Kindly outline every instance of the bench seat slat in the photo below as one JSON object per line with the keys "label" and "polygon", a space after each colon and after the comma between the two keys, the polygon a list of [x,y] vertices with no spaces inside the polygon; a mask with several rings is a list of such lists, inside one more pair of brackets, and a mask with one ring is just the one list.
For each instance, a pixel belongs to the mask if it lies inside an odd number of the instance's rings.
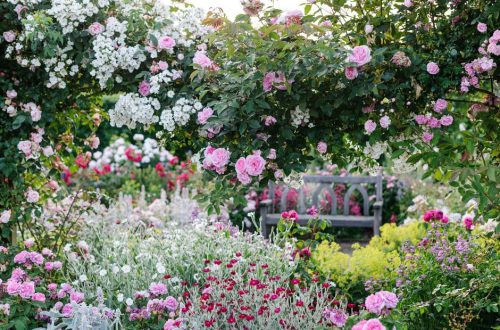
{"label": "bench seat slat", "polygon": [[[332,215],[320,215],[319,219],[323,219],[329,221],[333,227],[372,227],[374,222],[375,218],[374,216],[354,216]],[[267,214],[266,216],[268,225],[276,225],[278,222],[281,216],[280,214]],[[315,219],[315,217],[308,215],[299,215],[299,219],[298,223],[301,225],[307,225],[311,219]]]}

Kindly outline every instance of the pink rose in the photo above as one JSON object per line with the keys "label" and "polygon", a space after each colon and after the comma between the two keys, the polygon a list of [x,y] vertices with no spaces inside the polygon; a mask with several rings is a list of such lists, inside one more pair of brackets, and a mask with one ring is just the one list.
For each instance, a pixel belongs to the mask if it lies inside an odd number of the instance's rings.
{"label": "pink rose", "polygon": [[280,179],[283,178],[284,174],[283,171],[279,170],[277,170],[274,172],[274,176],[276,179]]}
{"label": "pink rose", "polygon": [[71,304],[66,304],[62,309],[61,314],[66,317],[67,317],[71,316],[73,311],[72,308]]}
{"label": "pink rose", "polygon": [[17,92],[14,90],[8,90],[6,94],[7,98],[12,99],[16,97],[17,97]]}
{"label": "pink rose", "polygon": [[[377,319],[371,319],[367,321],[366,320],[361,329],[362,330],[386,330],[385,326]],[[353,328],[354,330],[354,327]]]}
{"label": "pink rose", "polygon": [[317,151],[321,154],[323,154],[327,152],[327,144],[325,142],[321,141],[317,144]]}
{"label": "pink rose", "polygon": [[417,115],[416,114],[415,119],[417,123],[417,124],[422,125],[423,125],[427,124],[428,120],[428,118],[424,115]]}
{"label": "pink rose", "polygon": [[260,156],[261,155],[253,154],[255,155],[250,155],[246,157],[246,171],[248,175],[253,176],[258,176],[262,173],[266,163],[265,159]]}
{"label": "pink rose", "polygon": [[263,82],[263,90],[266,92],[268,92],[272,90],[275,74],[274,72],[269,72],[265,74]]}
{"label": "pink rose", "polygon": [[230,153],[229,151],[223,148],[217,148],[211,153],[210,157],[212,161],[212,164],[217,168],[222,168],[227,165],[229,161]]}
{"label": "pink rose", "polygon": [[44,294],[42,293],[35,293],[34,295],[33,293],[32,299],[33,301],[37,301],[40,302],[45,303],[45,301],[46,299]]}
{"label": "pink rose", "polygon": [[394,293],[387,291],[380,291],[376,293],[380,296],[381,296],[384,301],[384,307],[387,309],[394,309],[397,305],[399,301],[398,297]]}
{"label": "pink rose", "polygon": [[4,210],[0,215],[0,223],[5,223],[9,222],[11,215],[11,210]]}
{"label": "pink rose", "polygon": [[104,25],[103,25],[98,22],[94,22],[89,26],[88,31],[90,34],[94,36],[102,33],[106,30],[105,29]]}
{"label": "pink rose", "polygon": [[203,68],[208,68],[212,67],[213,64],[211,60],[207,57],[203,51],[197,51],[194,56],[193,61],[193,63],[198,65],[202,67]]}
{"label": "pink rose", "polygon": [[477,25],[477,30],[482,33],[485,33],[487,30],[487,25],[484,23],[479,22]]}
{"label": "pink rose", "polygon": [[48,147],[44,147],[42,150],[44,156],[49,157],[53,155],[54,155],[54,151],[52,147],[50,146],[46,146]]}
{"label": "pink rose", "polygon": [[410,0],[404,0],[404,3],[403,3],[405,7],[409,8],[413,6],[413,2]]}
{"label": "pink rose", "polygon": [[431,128],[439,128],[441,125],[440,121],[436,118],[435,117],[431,117],[431,119],[430,117],[427,123],[427,127],[428,126]]}
{"label": "pink rose", "polygon": [[175,40],[172,38],[168,36],[162,36],[158,41],[158,48],[161,49],[172,49],[176,44]]}
{"label": "pink rose", "polygon": [[347,79],[350,80],[354,80],[358,75],[358,71],[356,67],[346,67],[344,72]]}
{"label": "pink rose", "polygon": [[214,111],[209,107],[205,107],[202,111],[198,112],[198,120],[200,124],[205,124],[208,120],[213,115]]}
{"label": "pink rose", "polygon": [[386,129],[390,126],[391,122],[390,116],[389,118],[387,115],[383,116],[379,121],[379,122],[382,128]]}
{"label": "pink rose", "polygon": [[349,57],[349,62],[351,62],[355,63],[359,66],[361,66],[370,62],[371,58],[371,52],[369,47],[365,45],[361,45],[363,46],[358,46],[354,47],[352,53]]}
{"label": "pink rose", "polygon": [[270,126],[276,123],[277,121],[275,117],[271,116],[266,116],[264,120],[264,125],[266,126]]}
{"label": "pink rose", "polygon": [[377,125],[374,121],[370,120],[367,120],[364,125],[365,131],[368,133],[366,134],[370,134],[376,129]]}
{"label": "pink rose", "polygon": [[453,117],[450,115],[445,115],[447,116],[443,116],[440,120],[441,125],[446,126],[450,126],[453,122]]}
{"label": "pink rose", "polygon": [[34,190],[30,187],[29,187],[27,191],[25,193],[26,201],[29,203],[34,203],[38,202],[38,201],[40,197],[38,192]]}
{"label": "pink rose", "polygon": [[276,159],[276,150],[272,148],[271,148],[267,157],[267,158],[272,160]]}
{"label": "pink rose", "polygon": [[370,313],[381,314],[382,311],[384,307],[384,301],[382,297],[380,295],[376,294],[370,294],[365,300],[365,304],[366,308]]}
{"label": "pink rose", "polygon": [[176,311],[179,305],[179,304],[175,298],[171,296],[169,296],[165,299],[164,303],[165,307],[170,311],[172,312]]}
{"label": "pink rose", "polygon": [[246,171],[246,159],[244,157],[240,157],[235,164],[235,169],[237,173],[245,173]]}
{"label": "pink rose", "polygon": [[25,140],[21,141],[20,141],[17,146],[18,150],[22,151],[26,157],[27,157],[31,156],[32,152],[31,148],[32,146],[32,145],[31,141]]}
{"label": "pink rose", "polygon": [[440,69],[438,65],[434,62],[429,62],[427,65],[427,72],[432,75],[435,75],[439,73]]}
{"label": "pink rose", "polygon": [[422,136],[423,141],[426,142],[430,142],[433,138],[433,133],[429,132],[424,132]]}
{"label": "pink rose", "polygon": [[3,32],[3,38],[4,38],[6,42],[10,43],[14,41],[16,37],[16,33],[14,31],[11,30]]}
{"label": "pink rose", "polygon": [[72,302],[79,303],[83,302],[84,298],[84,293],[76,291],[74,291],[70,293],[70,301]]}
{"label": "pink rose", "polygon": [[143,80],[140,84],[138,90],[140,94],[144,97],[148,96],[150,93],[150,84],[145,80]]}
{"label": "pink rose", "polygon": [[443,99],[437,99],[434,105],[434,111],[439,113],[446,109],[448,105],[447,101]]}
{"label": "pink rose", "polygon": [[23,299],[27,299],[32,297],[35,291],[35,287],[34,282],[25,282],[21,284],[19,288],[19,294]]}
{"label": "pink rose", "polygon": [[237,173],[237,177],[240,182],[245,185],[249,184],[251,181],[251,179],[249,175],[245,172],[239,172]]}
{"label": "pink rose", "polygon": [[167,67],[169,67],[167,62],[163,61],[159,61],[158,64],[158,66],[160,70],[165,70],[169,68]]}

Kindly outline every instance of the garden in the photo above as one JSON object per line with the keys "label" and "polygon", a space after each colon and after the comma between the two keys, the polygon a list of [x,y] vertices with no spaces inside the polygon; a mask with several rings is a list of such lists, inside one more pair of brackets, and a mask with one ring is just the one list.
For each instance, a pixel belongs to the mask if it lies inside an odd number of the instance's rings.
{"label": "garden", "polygon": [[201,9],[183,0],[1,0],[0,13],[0,329],[30,330],[83,329],[109,330],[128,329],[305,329],[402,330],[427,329],[500,329],[500,205],[499,187],[500,179],[500,1],[485,0],[306,0],[294,10],[282,10],[271,0],[240,0],[240,14],[229,18],[222,8]]}

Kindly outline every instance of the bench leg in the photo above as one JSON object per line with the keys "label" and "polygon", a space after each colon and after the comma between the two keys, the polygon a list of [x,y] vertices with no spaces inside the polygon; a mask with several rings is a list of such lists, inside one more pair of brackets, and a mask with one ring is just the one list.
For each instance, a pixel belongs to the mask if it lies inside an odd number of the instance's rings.
{"label": "bench leg", "polygon": [[373,225],[373,230],[374,236],[379,236],[380,234],[380,230],[382,214],[382,210],[378,208],[376,209],[375,210],[375,217]]}
{"label": "bench leg", "polygon": [[268,228],[267,224],[267,220],[265,215],[261,215],[260,226],[261,235],[265,238],[268,238],[269,236]]}

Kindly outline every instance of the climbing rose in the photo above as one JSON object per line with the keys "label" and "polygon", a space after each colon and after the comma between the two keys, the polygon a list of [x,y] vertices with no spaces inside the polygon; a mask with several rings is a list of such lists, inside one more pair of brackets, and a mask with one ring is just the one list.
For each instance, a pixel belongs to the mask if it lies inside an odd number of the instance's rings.
{"label": "climbing rose", "polygon": [[409,8],[413,6],[413,2],[410,0],[404,0],[404,7],[405,5],[408,9]]}
{"label": "climbing rose", "polygon": [[422,136],[423,141],[426,142],[430,142],[433,138],[433,133],[429,132],[424,132]]}
{"label": "climbing rose", "polygon": [[103,25],[98,22],[95,22],[91,24],[88,29],[89,33],[94,36],[102,33],[103,31],[104,33],[105,28]]}
{"label": "climbing rose", "polygon": [[479,22],[477,25],[477,30],[482,33],[485,33],[487,30],[487,25],[484,23]]}
{"label": "climbing rose", "polygon": [[267,157],[268,159],[272,159],[272,160],[276,159],[276,150],[272,148],[269,151],[269,153]]}
{"label": "climbing rose", "polygon": [[391,122],[391,119],[387,116],[383,116],[380,120],[379,122],[381,126],[381,127],[386,129],[390,126]]}
{"label": "climbing rose", "polygon": [[214,113],[213,109],[209,107],[205,107],[202,111],[198,112],[198,120],[200,124],[205,124],[208,120],[213,114]]}
{"label": "climbing rose", "polygon": [[352,53],[349,57],[349,61],[355,63],[359,66],[361,66],[370,62],[371,58],[371,52],[369,47],[365,45],[361,45],[363,46],[358,46],[354,47]]}
{"label": "climbing rose", "polygon": [[14,90],[8,90],[6,94],[7,98],[13,99],[14,98],[17,96],[17,92]]}
{"label": "climbing rose", "polygon": [[21,284],[19,290],[19,294],[23,299],[31,298],[35,292],[35,287],[34,282],[25,282]]}
{"label": "climbing rose", "polygon": [[440,70],[438,64],[437,64],[434,62],[429,62],[427,65],[427,72],[432,75],[434,75],[438,74]]}
{"label": "climbing rose", "polygon": [[266,126],[270,126],[276,123],[277,121],[275,117],[271,116],[266,116],[264,120],[264,125]]}
{"label": "climbing rose", "polygon": [[317,151],[321,154],[323,154],[327,152],[327,144],[325,142],[321,141],[320,141],[317,146]]}
{"label": "climbing rose", "polygon": [[453,117],[450,115],[445,115],[447,116],[443,116],[440,120],[441,125],[446,126],[450,126],[453,122]]}
{"label": "climbing rose", "polygon": [[439,113],[446,109],[448,105],[447,101],[443,99],[437,99],[434,105],[434,111]]}
{"label": "climbing rose", "polygon": [[46,299],[44,294],[42,293],[35,293],[34,295],[33,293],[32,300],[35,301],[36,301],[44,303]]}
{"label": "climbing rose", "polygon": [[211,60],[207,57],[203,51],[197,51],[193,59],[193,63],[198,65],[202,67],[203,68],[210,68],[213,64]]}
{"label": "climbing rose", "polygon": [[172,38],[168,36],[162,36],[158,41],[158,48],[161,49],[172,49],[176,44],[175,40]]}
{"label": "climbing rose", "polygon": [[358,71],[356,67],[346,67],[344,72],[347,79],[350,80],[354,80],[358,75]]}
{"label": "climbing rose", "polygon": [[246,172],[248,175],[253,176],[258,176],[262,173],[266,163],[265,159],[261,157],[261,156],[257,154],[253,154],[246,157],[245,162],[246,160],[246,167],[245,165]]}
{"label": "climbing rose", "polygon": [[351,330],[386,330],[386,329],[381,322],[377,319],[372,319],[368,320],[363,320],[354,325]]}
{"label": "climbing rose", "polygon": [[32,187],[29,187],[27,191],[25,193],[26,201],[29,203],[34,203],[38,202],[38,201],[40,197],[38,192],[32,189]]}
{"label": "climbing rose", "polygon": [[11,215],[11,210],[4,210],[0,215],[0,223],[5,223],[9,222]]}
{"label": "climbing rose", "polygon": [[224,168],[227,163],[229,162],[230,152],[227,150],[223,148],[218,148],[212,151],[209,156],[211,164],[216,168],[220,169]]}
{"label": "climbing rose", "polygon": [[150,93],[150,84],[145,80],[143,80],[139,85],[139,86],[138,90],[141,95],[145,97],[149,95]]}
{"label": "climbing rose", "polygon": [[9,43],[14,41],[16,37],[16,33],[14,31],[10,30],[9,31],[3,32],[3,36],[5,40],[5,41]]}
{"label": "climbing rose", "polygon": [[366,134],[370,134],[376,129],[377,125],[374,121],[370,120],[367,120],[364,125],[365,131],[368,133]]}

